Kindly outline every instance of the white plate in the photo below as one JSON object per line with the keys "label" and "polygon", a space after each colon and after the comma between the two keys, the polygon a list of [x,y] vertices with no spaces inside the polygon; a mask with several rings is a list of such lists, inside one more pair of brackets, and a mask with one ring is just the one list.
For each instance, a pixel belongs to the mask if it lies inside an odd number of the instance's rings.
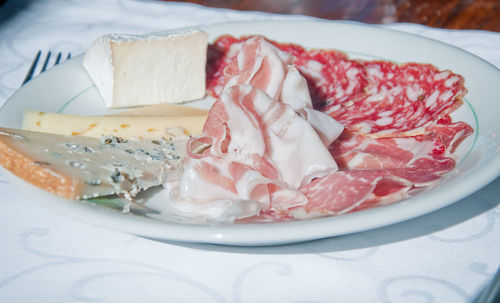
{"label": "white plate", "polygon": [[[453,115],[455,120],[467,121],[476,132],[462,144],[458,152],[460,159],[456,168],[433,188],[415,197],[391,205],[340,216],[301,221],[261,224],[243,224],[219,226],[209,226],[172,223],[120,212],[86,203],[72,202],[55,196],[26,183],[7,172],[3,172],[11,182],[38,201],[62,213],[89,223],[152,238],[180,241],[240,245],[266,245],[296,242],[352,233],[388,225],[420,216],[453,203],[476,191],[497,177],[500,171],[500,124],[498,120],[500,109],[499,70],[481,59],[464,51],[433,40],[372,26],[352,23],[315,21],[260,21],[219,24],[202,27],[212,39],[222,34],[242,35],[261,34],[281,42],[292,42],[315,48],[335,48],[345,51],[352,57],[385,59],[400,62],[412,61],[433,64],[441,69],[450,69],[465,76],[468,93],[466,103]],[[81,56],[59,65],[28,83],[16,92],[6,103],[0,111],[1,126],[20,127],[24,109],[29,108],[44,111],[83,114],[104,114],[112,112],[104,108],[100,95],[82,67]]]}

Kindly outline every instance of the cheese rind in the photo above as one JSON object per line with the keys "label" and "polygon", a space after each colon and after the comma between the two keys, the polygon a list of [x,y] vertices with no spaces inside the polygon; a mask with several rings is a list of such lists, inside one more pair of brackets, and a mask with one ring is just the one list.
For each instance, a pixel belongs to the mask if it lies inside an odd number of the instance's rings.
{"label": "cheese rind", "polygon": [[160,185],[167,179],[177,179],[182,170],[182,160],[185,155],[186,140],[122,140],[116,137],[111,137],[100,139],[81,136],[66,136],[34,132],[14,129],[0,128],[0,164],[8,170],[26,181],[55,194],[70,199],[82,199],[115,194],[119,194],[129,198],[134,196],[140,191],[150,187]]}
{"label": "cheese rind", "polygon": [[188,111],[183,112],[183,115],[177,115],[173,112],[166,116],[154,116],[150,117],[142,116],[84,116],[42,112],[31,110],[26,110],[23,117],[23,123],[22,128],[27,130],[72,136],[77,135],[100,138],[104,135],[111,135],[121,137],[127,139],[135,137],[140,138],[170,138],[178,136],[193,135],[197,135],[201,134],[207,115],[206,111],[196,110],[190,115]]}
{"label": "cheese rind", "polygon": [[194,108],[194,107],[177,104],[160,104],[156,105],[152,105],[133,108],[120,111],[112,114],[112,116],[133,117],[137,116],[144,117],[163,117],[180,118],[188,116],[202,116],[206,118],[208,115],[208,110],[204,109]]}
{"label": "cheese rind", "polygon": [[199,99],[205,96],[205,73],[207,53],[208,37],[207,33],[192,30],[184,33],[171,34],[137,35],[108,34],[98,38],[88,50],[83,58],[83,65],[98,88],[105,102],[106,108],[115,108],[168,103],[179,103]]}

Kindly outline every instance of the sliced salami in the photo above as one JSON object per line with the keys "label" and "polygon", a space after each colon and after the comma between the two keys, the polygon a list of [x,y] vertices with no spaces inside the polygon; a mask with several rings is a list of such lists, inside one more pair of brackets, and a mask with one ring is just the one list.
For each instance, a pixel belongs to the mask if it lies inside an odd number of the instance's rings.
{"label": "sliced salami", "polygon": [[385,61],[363,62],[367,73],[368,83],[365,89],[367,95],[361,100],[342,104],[346,109],[341,112],[327,110],[332,116],[352,130],[378,137],[411,136],[422,134],[435,125],[440,118],[452,112],[462,104],[462,98],[466,92],[463,78],[449,71],[440,71],[431,65],[412,63],[400,65]]}

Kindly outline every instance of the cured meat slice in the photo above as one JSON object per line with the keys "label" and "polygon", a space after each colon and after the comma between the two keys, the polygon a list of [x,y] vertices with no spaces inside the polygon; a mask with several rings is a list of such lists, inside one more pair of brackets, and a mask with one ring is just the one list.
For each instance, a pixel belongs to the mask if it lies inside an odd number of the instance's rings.
{"label": "cured meat slice", "polygon": [[460,143],[473,133],[472,127],[466,123],[461,121],[453,123],[452,124],[451,119],[448,115],[440,119],[439,123],[432,128],[432,132],[435,136],[439,136],[443,141],[447,154],[453,154]]}
{"label": "cured meat slice", "polygon": [[452,154],[458,143],[461,142],[473,132],[472,128],[464,122],[458,122],[446,125],[438,124],[431,129],[425,136],[421,136],[397,138],[375,138],[355,133],[346,132],[336,141],[330,147],[330,151],[335,159],[340,169],[346,170],[350,169],[411,168],[423,168],[429,170],[430,173],[437,173],[442,174],[451,170],[454,166],[454,158]]}
{"label": "cured meat slice", "polygon": [[430,128],[442,117],[452,112],[462,104],[462,97],[466,92],[463,78],[449,71],[440,71],[431,65],[412,63],[400,65],[384,61],[364,62],[369,82],[365,89],[367,96],[361,100],[342,104],[347,109],[342,112],[327,110],[332,116],[352,130],[378,137],[405,136],[413,136],[425,133]]}
{"label": "cured meat slice", "polygon": [[281,51],[266,41],[263,37],[255,36],[245,41],[240,51],[223,71],[225,81],[225,87],[229,87],[244,84],[248,84],[263,91],[274,100],[278,101],[284,80],[288,72],[289,66],[294,58],[290,54]]}
{"label": "cured meat slice", "polygon": [[303,219],[308,218],[329,215],[339,215],[353,210],[360,206],[367,201],[374,203],[379,201],[383,198],[385,202],[394,201],[400,198],[411,188],[411,183],[402,179],[399,180],[391,175],[390,171],[384,170],[354,170],[350,171],[340,171],[325,177],[317,179],[301,189],[310,202],[303,206],[291,209],[291,215],[295,218],[299,218]]}
{"label": "cured meat slice", "polygon": [[206,84],[208,93],[215,97],[219,96],[225,84],[224,70],[231,62],[241,49],[242,41],[247,39],[238,39],[229,35],[223,35],[217,39],[212,44],[208,45],[207,54],[207,61],[206,78],[207,76]]}
{"label": "cured meat slice", "polygon": [[438,136],[429,136],[424,140],[419,140],[415,137],[397,138],[373,138],[364,136],[359,134],[349,137],[345,135],[330,146],[330,151],[341,169],[347,170],[358,169],[379,169],[383,168],[388,169],[411,168],[423,165],[428,169],[433,168],[441,172],[447,172],[450,168],[449,162],[454,163],[453,159],[445,156],[447,150],[444,141]]}
{"label": "cured meat slice", "polygon": [[[211,131],[211,125],[207,124],[207,134],[223,135],[221,138],[210,138],[215,144],[200,157],[187,159],[184,173],[180,186],[180,197],[196,200],[230,200],[236,202],[240,200],[256,200],[264,209],[282,209],[304,204],[308,201],[296,188],[303,184],[309,183],[312,178],[323,176],[336,170],[336,164],[312,128],[289,107],[282,103],[273,101],[267,94],[248,85],[240,85],[225,89],[219,100],[222,111],[211,111],[209,116],[221,113],[228,118],[224,123],[228,132]],[[315,157],[296,159],[295,154],[314,153]],[[228,141],[225,145],[217,144],[216,141]],[[298,162],[293,165],[288,164],[294,161]],[[298,137],[304,140],[292,140]],[[222,150],[218,150],[219,146],[224,146]]]}

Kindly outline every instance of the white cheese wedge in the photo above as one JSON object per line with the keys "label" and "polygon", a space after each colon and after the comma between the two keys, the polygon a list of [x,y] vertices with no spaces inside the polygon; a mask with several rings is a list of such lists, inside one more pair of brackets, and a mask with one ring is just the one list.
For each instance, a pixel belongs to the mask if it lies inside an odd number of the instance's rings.
{"label": "white cheese wedge", "polygon": [[94,82],[103,98],[107,108],[118,108],[167,103],[179,103],[203,98],[206,91],[205,85],[206,77],[207,43],[208,35],[203,32],[194,30],[183,33],[171,34],[137,35],[110,34],[99,37],[86,52],[83,61],[83,65]]}
{"label": "white cheese wedge", "polygon": [[122,195],[127,198],[131,198],[141,191],[153,186],[157,186],[168,180],[177,180],[182,170],[182,160],[185,156],[186,140],[124,140],[114,137],[109,137],[100,139],[81,136],[66,136],[51,134],[45,134],[23,130],[0,128],[0,165],[26,181],[55,194],[70,199],[84,199],[115,194]]}
{"label": "white cheese wedge", "polygon": [[32,131],[73,136],[77,135],[100,138],[107,135],[111,135],[127,139],[136,137],[139,138],[171,138],[201,134],[208,113],[207,111],[195,109],[192,112],[184,108],[179,111],[169,111],[168,114],[161,116],[143,116],[148,114],[145,111],[142,115],[138,111],[135,116],[83,116],[53,113],[30,110],[26,110],[23,117],[23,129]]}

